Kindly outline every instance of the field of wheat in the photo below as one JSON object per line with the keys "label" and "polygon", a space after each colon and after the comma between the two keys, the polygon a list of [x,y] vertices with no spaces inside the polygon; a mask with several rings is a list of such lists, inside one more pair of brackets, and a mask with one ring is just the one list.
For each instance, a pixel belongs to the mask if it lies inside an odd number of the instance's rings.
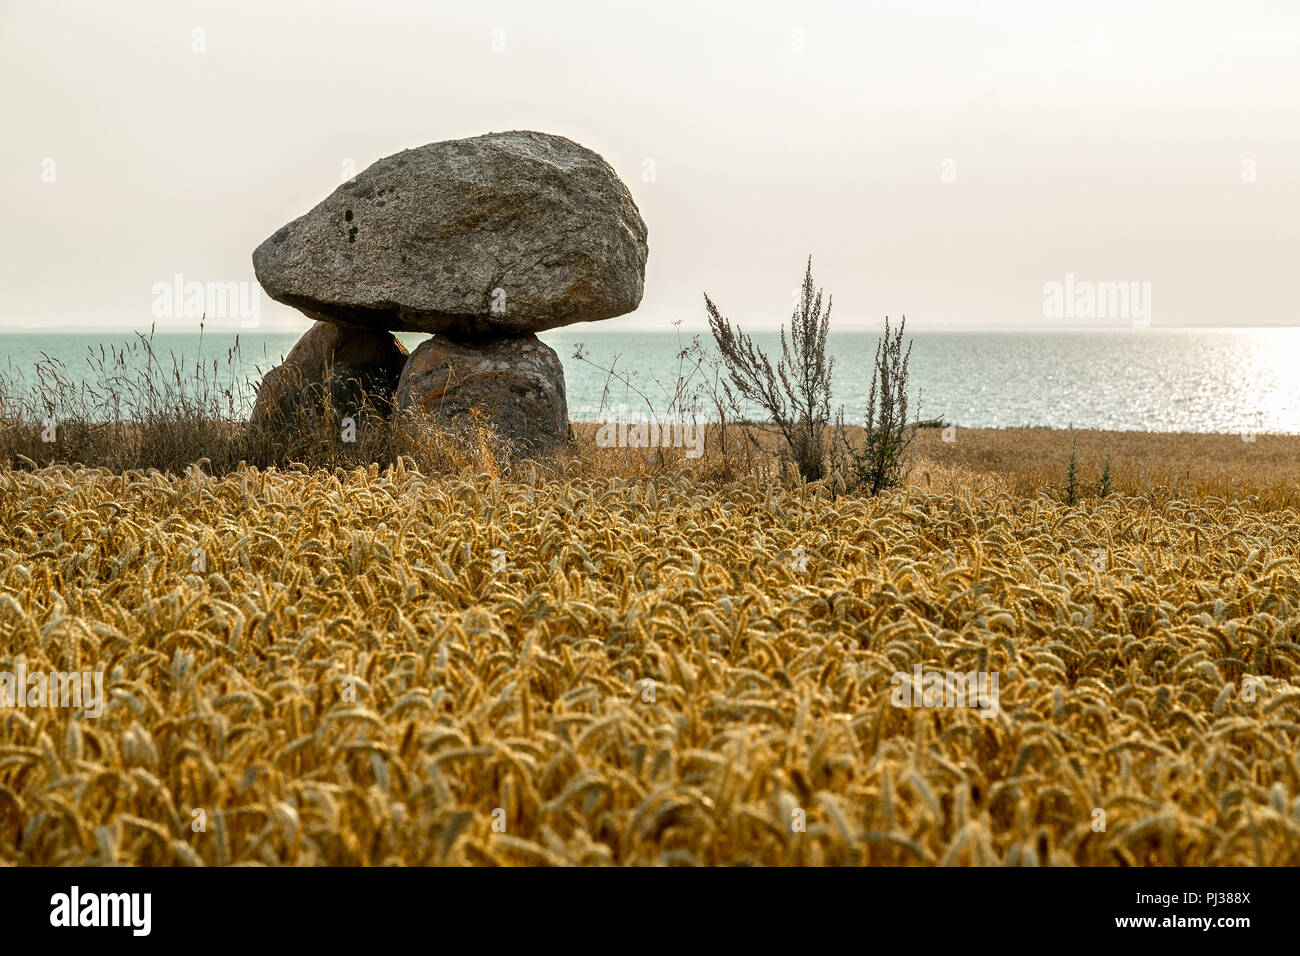
{"label": "field of wheat", "polygon": [[[99,718],[70,707],[0,707],[0,855],[7,864],[678,865],[917,864],[1300,865],[1300,513],[1197,494],[1135,497],[1129,490],[1068,506],[1045,495],[955,481],[938,445],[904,491],[867,499],[743,478],[720,489],[679,474],[637,479],[528,473],[431,478],[407,468],[236,470],[217,478],[57,467],[0,471],[0,671],[102,672],[107,702]],[[899,688],[932,671],[997,675],[997,709],[927,705],[922,690],[898,707]]]}

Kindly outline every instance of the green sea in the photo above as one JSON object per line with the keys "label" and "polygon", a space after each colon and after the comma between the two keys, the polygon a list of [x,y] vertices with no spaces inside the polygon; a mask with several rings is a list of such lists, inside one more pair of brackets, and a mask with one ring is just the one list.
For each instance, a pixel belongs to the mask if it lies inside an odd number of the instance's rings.
{"label": "green sea", "polygon": [[[1013,427],[1022,425],[1149,431],[1300,433],[1300,329],[1168,330],[1146,328],[1071,332],[915,332],[910,362],[912,393],[920,392],[922,418],[940,417],[963,427]],[[574,421],[604,421],[645,408],[645,395],[660,413],[666,409],[679,371],[689,372],[695,363],[678,357],[695,336],[685,332],[609,331],[592,324],[553,330],[540,337],[556,350],[564,365],[570,417]],[[156,333],[152,337],[153,352],[185,371],[200,363],[221,382],[239,380],[249,398],[262,373],[280,361],[300,334],[250,330],[235,332]],[[60,361],[71,378],[94,378],[88,355],[132,339],[132,333],[0,332],[0,375],[36,385],[35,366],[44,359]],[[860,422],[866,405],[876,333],[831,331],[828,348],[836,360],[833,382],[834,406],[843,405],[848,422]],[[775,333],[758,333],[755,340],[772,354],[779,350]],[[411,349],[426,336],[402,335]],[[707,365],[694,374],[693,383],[711,373]],[[714,355],[707,332],[702,337],[707,352]],[[586,360],[574,357],[580,344]]]}

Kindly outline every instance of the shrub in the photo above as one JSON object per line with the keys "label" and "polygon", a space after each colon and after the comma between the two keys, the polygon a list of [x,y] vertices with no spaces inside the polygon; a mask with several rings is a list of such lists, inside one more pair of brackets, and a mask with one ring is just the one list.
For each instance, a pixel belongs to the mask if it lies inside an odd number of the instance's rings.
{"label": "shrub", "polygon": [[1072,449],[1068,460],[1065,481],[1063,487],[1063,497],[1066,505],[1074,505],[1078,502],[1080,484],[1077,472],[1076,456],[1077,444],[1077,438],[1072,445]]}
{"label": "shrub", "polygon": [[910,424],[907,419],[908,405],[909,363],[912,344],[910,339],[905,352],[902,343],[906,320],[905,316],[896,331],[892,330],[886,316],[884,336],[877,343],[864,427],[864,440],[861,446],[854,446],[844,426],[842,407],[837,414],[835,433],[836,465],[843,478],[846,490],[863,489],[874,495],[881,491],[901,486],[906,480],[912,465],[910,446],[921,423],[919,418],[920,400],[918,395],[916,414]]}
{"label": "shrub", "polygon": [[774,428],[784,440],[785,449],[804,481],[819,480],[825,473],[827,453],[825,432],[830,420],[831,384],[834,362],[825,352],[832,302],[828,296],[823,312],[821,289],[815,292],[809,256],[799,302],[791,318],[789,337],[783,324],[780,331],[781,355],[774,368],[768,356],[745,334],[724,317],[706,293],[705,300],[711,331],[731,381],[723,384],[728,402],[738,410],[742,400],[758,406],[769,416],[765,427]]}
{"label": "shrub", "polygon": [[1107,454],[1097,485],[1097,496],[1102,499],[1106,498],[1110,493],[1112,489],[1112,480],[1110,456]]}

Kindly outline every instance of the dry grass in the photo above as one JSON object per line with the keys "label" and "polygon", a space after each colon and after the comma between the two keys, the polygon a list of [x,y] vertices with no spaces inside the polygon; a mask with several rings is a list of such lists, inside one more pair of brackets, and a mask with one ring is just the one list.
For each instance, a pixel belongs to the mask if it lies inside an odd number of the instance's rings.
{"label": "dry grass", "polygon": [[[588,448],[554,467],[444,477],[417,474],[401,459],[394,468],[235,470],[220,478],[53,468],[0,471],[0,669],[103,670],[111,701],[97,720],[68,709],[0,709],[0,857],[13,864],[277,864],[869,864],[1300,865],[1300,516],[1295,507],[1295,441],[1102,436],[1079,444],[1084,477],[1110,452],[1120,495],[1070,508],[1037,493],[1061,478],[1067,433],[962,433],[953,447],[928,431],[909,491],[868,500],[741,475],[722,485],[729,463],[709,454],[694,476],[669,459]],[[998,674],[1001,712],[892,706],[892,674],[925,668]],[[1174,478],[1183,460],[1200,462],[1184,497],[1152,495],[1144,483]]]}
{"label": "dry grass", "polygon": [[54,465],[83,465],[116,471],[153,469],[179,476],[200,460],[210,474],[224,475],[243,466],[288,467],[300,464],[329,471],[377,463],[386,467],[405,457],[430,475],[495,469],[515,456],[480,417],[453,435],[420,410],[393,414],[387,396],[368,394],[364,384],[328,370],[321,381],[304,379],[298,369],[284,367],[276,388],[294,396],[295,401],[274,403],[255,428],[247,419],[258,388],[237,375],[241,365],[238,342],[221,358],[184,366],[176,356],[156,354],[151,336],[139,335],[122,346],[88,351],[86,371],[75,373],[62,360],[44,357],[30,374],[0,368],[0,466],[35,468]]}
{"label": "dry grass", "polygon": [[927,487],[926,471],[931,472],[931,488],[956,489],[968,487],[1026,495],[1061,486],[1072,445],[1077,441],[1077,464],[1088,491],[1094,486],[1106,458],[1110,457],[1114,491],[1133,496],[1146,496],[1162,503],[1175,498],[1206,496],[1242,501],[1246,507],[1259,510],[1300,509],[1300,436],[1259,434],[1250,442],[1235,434],[1194,434],[1035,429],[956,429],[954,442],[944,442],[940,429],[923,429],[917,434],[916,449],[920,460],[911,483]]}

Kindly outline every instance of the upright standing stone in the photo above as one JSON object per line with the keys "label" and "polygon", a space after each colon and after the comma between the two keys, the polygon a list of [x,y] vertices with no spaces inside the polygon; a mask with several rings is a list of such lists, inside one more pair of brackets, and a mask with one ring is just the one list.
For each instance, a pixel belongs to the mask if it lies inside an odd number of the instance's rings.
{"label": "upright standing stone", "polygon": [[319,403],[323,396],[317,387],[326,384],[326,372],[330,373],[328,391],[334,410],[341,415],[355,414],[361,408],[363,395],[378,412],[386,413],[390,410],[397,383],[409,352],[391,333],[352,326],[318,321],[295,345],[282,364],[268,371],[259,387],[251,418],[254,428],[289,426],[307,411],[306,403]]}
{"label": "upright standing stone", "polygon": [[396,389],[396,403],[399,410],[418,408],[452,430],[463,429],[470,421],[471,409],[478,408],[516,452],[539,454],[553,452],[567,440],[568,424],[563,368],[555,351],[532,335],[474,343],[462,343],[437,335],[419,345],[405,365]]}

